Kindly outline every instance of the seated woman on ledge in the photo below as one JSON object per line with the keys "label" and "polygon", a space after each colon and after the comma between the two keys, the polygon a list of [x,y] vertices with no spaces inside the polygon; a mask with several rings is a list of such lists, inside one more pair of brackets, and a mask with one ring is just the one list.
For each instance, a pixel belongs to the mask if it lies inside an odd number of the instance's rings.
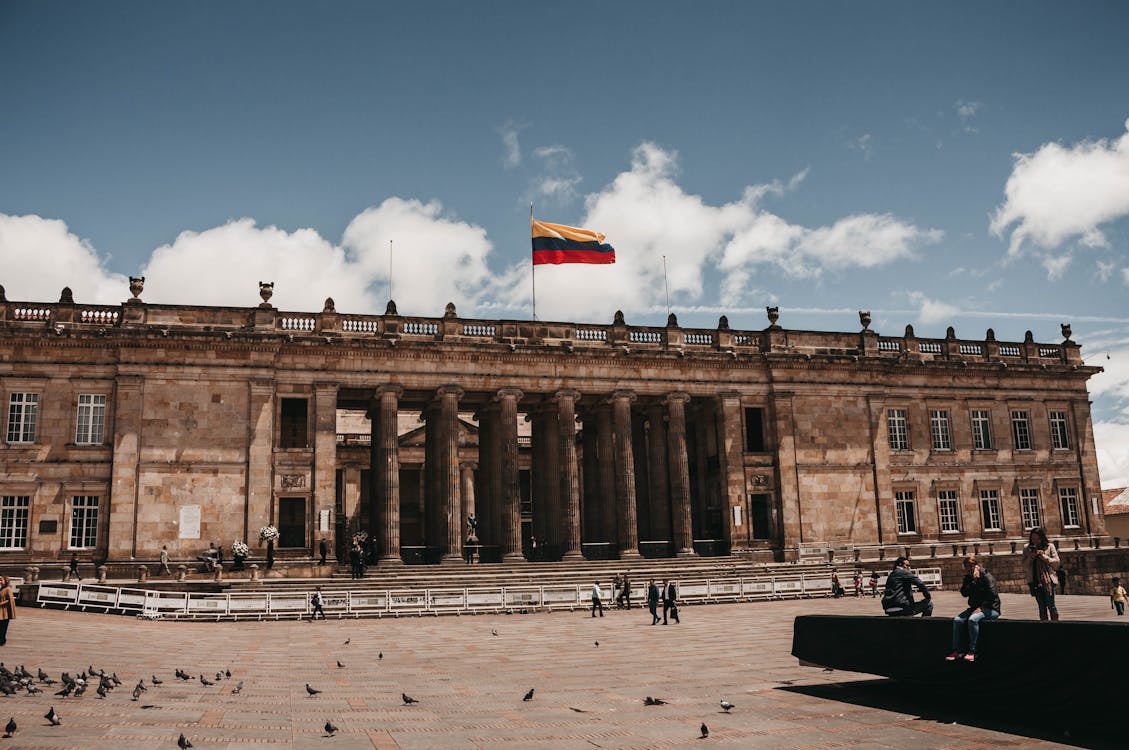
{"label": "seated woman on ledge", "polygon": [[949,661],[960,659],[971,662],[975,662],[980,624],[984,620],[996,619],[1000,617],[1001,605],[996,578],[980,564],[975,556],[967,556],[964,561],[965,575],[960,589],[962,596],[967,597],[969,607],[953,619],[953,651],[945,658]]}

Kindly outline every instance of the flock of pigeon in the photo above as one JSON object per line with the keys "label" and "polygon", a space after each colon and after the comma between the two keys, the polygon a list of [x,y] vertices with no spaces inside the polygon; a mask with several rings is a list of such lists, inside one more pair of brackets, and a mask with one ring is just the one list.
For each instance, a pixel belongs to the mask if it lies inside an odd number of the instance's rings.
{"label": "flock of pigeon", "polygon": [[[63,672],[58,680],[52,678],[40,667],[34,676],[22,664],[13,671],[0,662],[0,693],[10,697],[24,690],[29,695],[42,694],[45,687],[61,699],[82,698],[91,684],[96,684],[95,692],[98,699],[106,699],[113,690],[123,684],[115,672],[107,675],[104,670],[96,670],[93,665],[73,676],[68,672]],[[212,680],[203,674],[196,676],[178,667],[174,672],[175,679],[184,682],[198,681],[202,686],[210,687],[221,681],[233,678],[230,669],[217,672]],[[148,687],[142,677],[131,690],[131,701],[138,701],[151,687],[158,687],[165,682],[153,674]],[[50,726],[61,726],[62,718],[52,705],[44,717]],[[12,738],[17,732],[19,727],[13,715],[4,727],[3,738]],[[644,706],[664,706],[670,702],[647,695],[643,700]],[[328,719],[324,726],[325,736],[333,737],[340,729]],[[182,750],[193,747],[191,741],[181,732],[176,745]],[[409,706],[421,703],[415,698],[401,692],[402,705]],[[323,692],[306,682],[305,691],[311,699]],[[234,695],[241,694],[245,683],[240,679],[229,692]],[[723,712],[728,713],[736,706],[724,699],[719,702]],[[536,690],[532,688],[523,695],[522,702],[532,702]],[[709,737],[709,727],[703,722],[700,726],[700,739]],[[585,710],[569,706],[571,711],[586,714]],[[155,708],[154,704],[141,704],[142,709]],[[337,659],[336,666],[340,669],[345,668],[345,664]],[[342,645],[349,645],[352,638],[347,638]],[[384,656],[381,650],[376,658],[383,660]],[[492,636],[498,636],[497,630],[492,630]]]}

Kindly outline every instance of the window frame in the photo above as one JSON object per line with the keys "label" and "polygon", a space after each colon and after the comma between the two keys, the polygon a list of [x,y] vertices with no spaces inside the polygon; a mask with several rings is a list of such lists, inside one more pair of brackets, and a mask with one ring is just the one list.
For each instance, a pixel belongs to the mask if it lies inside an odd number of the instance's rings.
{"label": "window frame", "polygon": [[1022,409],[1010,410],[1010,416],[1012,429],[1013,445],[1013,449],[1019,451],[1029,451],[1033,450],[1033,446],[1030,419],[1030,411]]}
{"label": "window frame", "polygon": [[972,436],[972,450],[993,450],[993,446],[990,409],[971,409],[970,414],[970,421]]}
{"label": "window frame", "polygon": [[[957,490],[953,489],[942,489],[938,491],[938,514],[939,530],[941,534],[958,534],[962,532],[959,496]],[[946,529],[946,517],[945,508],[951,502],[952,518],[955,528]]]}
{"label": "window frame", "polygon": [[[1019,488],[1019,497],[1022,523],[1024,531],[1027,532],[1034,528],[1042,526],[1041,520],[1042,518],[1038,487]],[[1033,523],[1029,523],[1030,517],[1032,513],[1029,513],[1029,503],[1033,512]]]}
{"label": "window frame", "polygon": [[897,490],[895,494],[895,517],[897,533],[900,536],[913,536],[921,534],[917,524],[916,501],[916,495],[914,490]]}
{"label": "window frame", "polygon": [[[1067,487],[1059,487],[1058,490],[1060,510],[1063,529],[1081,529],[1081,515],[1078,503],[1078,488],[1071,486]],[[1069,516],[1073,516],[1073,523],[1068,523]],[[1067,500],[1071,501],[1071,506],[1067,505]],[[1070,510],[1068,514],[1068,506]]]}
{"label": "window frame", "polygon": [[[31,445],[37,443],[38,433],[38,414],[40,402],[40,393],[36,391],[29,391],[21,390],[9,392],[7,418],[5,433],[6,443],[12,445]],[[19,421],[15,422],[17,411],[19,415]]]}
{"label": "window frame", "polygon": [[900,452],[910,451],[910,447],[908,423],[908,410],[904,408],[887,408],[887,417],[888,444],[891,451]]}
{"label": "window frame", "polygon": [[[100,495],[71,495],[70,525],[68,531],[68,549],[75,550],[86,550],[96,548],[98,543],[98,528],[100,512]],[[77,522],[80,515],[78,501],[84,500],[81,526],[84,538],[79,541],[90,541],[90,544],[75,544],[75,536],[79,526]],[[93,499],[93,504],[89,503]]]}
{"label": "window frame", "polygon": [[[27,550],[28,540],[30,516],[30,495],[2,495],[0,499],[0,550],[6,551]],[[18,535],[22,528],[22,540]]]}
{"label": "window frame", "polygon": [[[982,529],[985,533],[991,533],[1004,532],[1003,519],[1000,506],[1000,494],[998,489],[980,489],[979,494]],[[995,525],[990,525],[989,508],[995,516]]]}
{"label": "window frame", "polygon": [[[105,445],[106,418],[108,407],[108,396],[104,393],[79,393],[76,405],[76,418],[74,440],[75,446],[101,446]],[[83,418],[84,410],[88,412],[86,428],[86,435],[83,435]],[[98,431],[97,437],[94,433],[96,423]],[[84,403],[84,399],[90,399],[89,403]],[[96,418],[100,411],[100,419]]]}
{"label": "window frame", "polygon": [[930,409],[930,428],[931,444],[933,452],[949,452],[953,450],[952,443],[951,420],[950,411],[946,409]]}
{"label": "window frame", "polygon": [[1052,450],[1070,450],[1071,448],[1068,414],[1066,410],[1053,409],[1048,411],[1049,425],[1049,431],[1051,435]]}

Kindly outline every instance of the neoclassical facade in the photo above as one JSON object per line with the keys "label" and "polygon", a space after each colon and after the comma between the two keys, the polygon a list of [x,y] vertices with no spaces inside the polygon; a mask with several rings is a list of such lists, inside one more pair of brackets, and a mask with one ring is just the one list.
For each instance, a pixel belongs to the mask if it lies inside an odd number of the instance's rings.
{"label": "neoclassical facade", "polygon": [[112,561],[154,558],[164,544],[176,558],[192,557],[210,542],[257,541],[261,526],[278,526],[280,554],[306,558],[323,538],[336,547],[361,529],[372,535],[381,561],[438,562],[461,559],[472,512],[484,559],[524,560],[538,539],[538,559],[745,554],[766,560],[793,559],[803,547],[964,543],[1021,538],[1035,524],[1058,536],[1105,534],[1086,381],[1100,369],[1085,365],[1066,325],[1059,343],[997,342],[990,330],[983,339],[918,339],[910,327],[900,336],[879,335],[860,312],[861,330],[848,334],[783,328],[773,307],[764,329],[680,328],[673,314],[665,327],[630,326],[618,312],[611,324],[462,319],[451,304],[441,318],[401,317],[392,302],[384,315],[338,314],[331,299],[319,313],[283,312],[271,305],[272,286],[261,284],[261,304],[244,308],[147,304],[135,278],[132,298],[118,307],[76,304],[67,289],[56,303],[8,301],[0,290],[0,397],[4,405],[0,454],[0,562],[48,561],[79,554]]}

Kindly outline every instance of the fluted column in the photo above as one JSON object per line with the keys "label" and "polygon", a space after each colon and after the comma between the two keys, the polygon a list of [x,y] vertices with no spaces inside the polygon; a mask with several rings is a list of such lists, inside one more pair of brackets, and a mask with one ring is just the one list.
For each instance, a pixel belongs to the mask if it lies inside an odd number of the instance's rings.
{"label": "fluted column", "polygon": [[558,406],[550,402],[545,404],[537,414],[535,424],[540,427],[539,434],[534,436],[534,441],[540,438],[543,444],[540,453],[542,472],[542,477],[538,482],[538,488],[543,494],[540,504],[534,497],[534,529],[541,529],[537,535],[539,540],[550,545],[560,545],[562,541],[562,510],[561,457],[559,445],[560,435],[558,421]]}
{"label": "fluted column", "polygon": [[464,537],[467,532],[466,523],[471,514],[476,514],[475,481],[475,474],[476,464],[468,462],[460,463],[460,486],[461,520],[463,527],[460,532]]}
{"label": "fluted column", "polygon": [[668,464],[667,429],[663,404],[653,404],[647,409],[648,431],[648,457],[650,501],[650,527],[653,539],[671,541],[671,517]]}
{"label": "fluted column", "polygon": [[619,552],[621,557],[639,556],[636,499],[635,468],[634,464],[631,403],[635,400],[635,393],[628,391],[617,391],[613,394],[614,426],[616,514]]}
{"label": "fluted column", "polygon": [[601,529],[601,540],[615,544],[617,539],[616,496],[614,436],[612,426],[612,407],[605,402],[599,406],[596,413],[597,436],[596,440],[598,483],[600,516],[602,520]]}
{"label": "fluted column", "polygon": [[378,534],[379,551],[381,562],[401,562],[400,551],[400,513],[398,443],[398,400],[403,391],[400,385],[385,385],[375,389],[368,413],[371,422],[369,504],[370,522],[377,526],[373,533]]}
{"label": "fluted column", "polygon": [[438,409],[438,479],[440,506],[439,519],[443,534],[439,537],[442,548],[441,562],[462,562],[462,513],[460,497],[459,436],[458,403],[464,392],[462,388],[450,385],[437,389]]}
{"label": "fluted column", "polygon": [[559,493],[556,515],[558,536],[563,558],[573,560],[582,558],[581,545],[580,490],[576,447],[575,404],[580,395],[576,390],[561,390],[554,394],[557,410]]}
{"label": "fluted column", "polygon": [[547,448],[546,433],[548,425],[548,415],[545,408],[542,404],[526,416],[526,421],[531,423],[531,451],[532,467],[531,475],[532,535],[543,543],[547,540],[547,517],[549,510],[548,502],[551,484],[555,495],[556,477],[550,475],[547,459]]}
{"label": "fluted column", "polygon": [[517,388],[504,388],[497,391],[496,398],[499,407],[498,426],[500,448],[499,469],[501,484],[501,537],[503,561],[523,560],[520,509],[520,479],[518,457],[517,403],[523,395]]}
{"label": "fluted column", "polygon": [[673,539],[677,556],[688,556],[696,554],[693,547],[689,468],[686,441],[685,405],[689,400],[688,393],[676,392],[667,396],[666,400],[668,415],[667,443],[669,450],[670,492]]}
{"label": "fluted column", "polygon": [[583,543],[603,539],[600,531],[602,507],[600,500],[597,437],[597,418],[593,410],[589,409],[584,412],[582,419],[581,446],[582,450],[581,549],[583,553]]}

